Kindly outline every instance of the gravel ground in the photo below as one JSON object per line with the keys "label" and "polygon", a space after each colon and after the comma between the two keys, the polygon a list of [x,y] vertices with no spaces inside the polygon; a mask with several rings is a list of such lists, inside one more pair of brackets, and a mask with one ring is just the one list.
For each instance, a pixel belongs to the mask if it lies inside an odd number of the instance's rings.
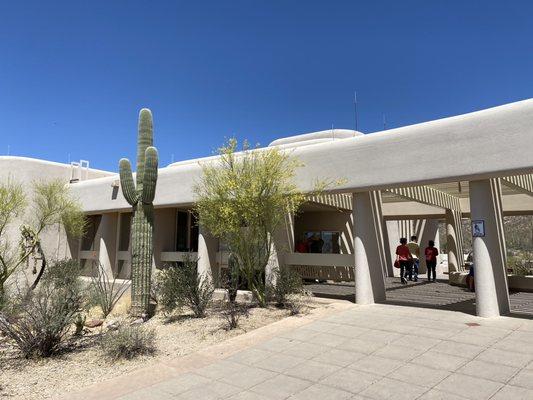
{"label": "gravel ground", "polygon": [[[34,360],[22,360],[17,351],[9,346],[0,338],[0,398],[19,399],[47,399],[59,394],[82,388],[91,384],[123,374],[141,366],[145,367],[151,363],[186,355],[208,346],[266,325],[289,316],[289,311],[270,307],[265,309],[257,308],[250,309],[249,316],[241,318],[239,328],[229,331],[225,329],[225,321],[215,309],[211,310],[205,319],[195,319],[185,313],[170,321],[161,316],[157,316],[146,322],[147,326],[154,327],[157,335],[157,354],[153,356],[145,356],[127,361],[111,362],[102,356],[98,343],[103,330],[97,327],[70,344],[70,348],[61,354],[48,359]],[[326,305],[311,300],[307,305],[305,313]]]}

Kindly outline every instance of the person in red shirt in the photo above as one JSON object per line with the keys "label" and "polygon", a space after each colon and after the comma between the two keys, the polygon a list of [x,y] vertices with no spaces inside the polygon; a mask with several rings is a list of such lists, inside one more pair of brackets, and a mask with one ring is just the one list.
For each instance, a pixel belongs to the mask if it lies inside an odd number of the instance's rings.
{"label": "person in red shirt", "polygon": [[407,279],[405,278],[406,272],[408,276],[412,276],[412,270],[413,258],[409,249],[407,245],[407,238],[400,238],[400,245],[396,249],[396,259],[400,265],[400,271],[401,283],[407,284]]}
{"label": "person in red shirt", "polygon": [[301,253],[308,253],[308,242],[304,235],[296,245],[296,252]]}
{"label": "person in red shirt", "polygon": [[[439,253],[437,249],[434,245],[434,241],[429,240],[428,245],[425,249],[425,254],[427,270],[428,278],[428,282],[433,281],[431,282],[436,282],[436,270],[437,256]],[[433,275],[433,278],[430,276]]]}

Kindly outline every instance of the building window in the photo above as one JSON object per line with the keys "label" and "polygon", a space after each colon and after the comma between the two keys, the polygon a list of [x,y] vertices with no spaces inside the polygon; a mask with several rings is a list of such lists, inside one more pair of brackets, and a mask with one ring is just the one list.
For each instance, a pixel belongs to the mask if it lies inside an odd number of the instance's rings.
{"label": "building window", "polygon": [[99,225],[101,221],[102,215],[88,215],[87,218],[87,225],[86,230],[82,238],[81,245],[81,251],[90,251],[95,250],[95,240]]}
{"label": "building window", "polygon": [[129,249],[131,230],[132,217],[132,213],[121,213],[120,216],[119,229],[120,227],[119,234],[119,251],[128,251]]}
{"label": "building window", "polygon": [[176,251],[181,252],[186,252],[190,251],[195,252],[198,250],[198,224],[195,215],[189,211],[178,210],[176,220]]}

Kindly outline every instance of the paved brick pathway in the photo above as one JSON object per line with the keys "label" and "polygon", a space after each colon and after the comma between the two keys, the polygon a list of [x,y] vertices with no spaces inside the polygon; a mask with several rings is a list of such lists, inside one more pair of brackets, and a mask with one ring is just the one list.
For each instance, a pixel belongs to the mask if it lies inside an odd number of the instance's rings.
{"label": "paved brick pathway", "polygon": [[[483,319],[460,312],[383,304],[368,306],[359,306],[342,302],[343,306],[332,309],[318,319],[290,318],[279,322],[275,329],[268,326],[244,335],[238,346],[232,345],[230,351],[222,351],[223,343],[213,350],[207,349],[200,355],[195,355],[133,374],[108,383],[106,387],[119,388],[110,394],[106,389],[84,391],[84,399],[90,392],[100,399],[117,398],[123,400],[152,399],[241,399],[264,400],[289,399],[293,400],[362,399],[422,399],[473,399],[533,399],[533,320],[521,318],[507,318]],[[270,335],[261,335],[262,329],[269,330]],[[245,335],[254,335],[255,339],[247,339]],[[205,363],[207,355],[214,356]]]}

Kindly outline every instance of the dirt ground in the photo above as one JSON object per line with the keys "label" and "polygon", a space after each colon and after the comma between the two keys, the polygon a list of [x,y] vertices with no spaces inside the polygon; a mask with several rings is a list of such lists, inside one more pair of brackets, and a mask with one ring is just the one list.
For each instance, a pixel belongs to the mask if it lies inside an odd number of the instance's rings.
{"label": "dirt ground", "polygon": [[[181,314],[168,319],[158,314],[144,324],[155,329],[156,334],[157,352],[154,356],[142,356],[132,360],[113,362],[108,360],[102,353],[99,342],[106,329],[100,327],[89,330],[80,338],[72,339],[65,351],[58,355],[47,359],[31,360],[22,359],[17,351],[0,338],[0,398],[19,399],[45,399],[74,390],[78,391],[84,387],[131,371],[141,366],[145,367],[149,364],[186,355],[206,347],[285,318],[290,317],[290,311],[273,307],[265,308],[250,308],[248,316],[241,318],[238,329],[226,330],[226,322],[215,305],[209,312],[207,317],[202,319],[193,318],[191,314]],[[302,311],[304,314],[326,305],[310,300]],[[120,318],[115,315],[110,318]]]}

